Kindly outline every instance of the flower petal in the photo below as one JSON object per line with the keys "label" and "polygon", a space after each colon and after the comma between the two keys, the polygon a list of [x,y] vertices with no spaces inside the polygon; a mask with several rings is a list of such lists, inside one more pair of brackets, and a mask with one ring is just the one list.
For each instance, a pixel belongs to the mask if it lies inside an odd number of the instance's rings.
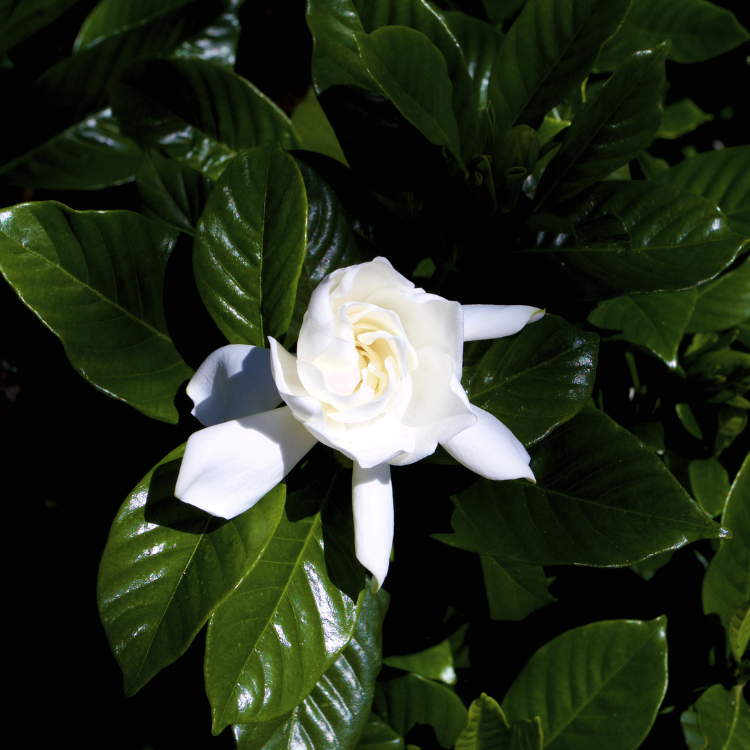
{"label": "flower petal", "polygon": [[205,426],[210,426],[273,409],[282,401],[272,375],[269,349],[248,345],[227,345],[213,352],[198,368],[187,387],[187,393],[194,403],[192,414]]}
{"label": "flower petal", "polygon": [[229,519],[238,515],[251,507],[277,484],[318,441],[293,416],[288,406],[272,410],[208,427],[193,434],[188,440],[175,490],[176,497],[213,515]]}
{"label": "flower petal", "polygon": [[521,305],[462,305],[464,321],[464,341],[470,341],[500,338],[517,333],[528,323],[535,322],[544,316],[545,310],[536,307]]}
{"label": "flower petal", "polygon": [[459,433],[443,444],[446,450],[463,465],[485,478],[493,480],[504,480],[526,478],[535,481],[533,473],[529,466],[530,456],[524,447],[506,426],[492,415],[472,404],[471,409],[478,418],[475,425]]}
{"label": "flower petal", "polygon": [[361,467],[355,460],[353,467],[353,510],[355,533],[355,548],[357,559],[372,573],[372,589],[374,594],[381,586],[388,571],[394,530],[394,516],[390,465],[384,464],[366,469]]}

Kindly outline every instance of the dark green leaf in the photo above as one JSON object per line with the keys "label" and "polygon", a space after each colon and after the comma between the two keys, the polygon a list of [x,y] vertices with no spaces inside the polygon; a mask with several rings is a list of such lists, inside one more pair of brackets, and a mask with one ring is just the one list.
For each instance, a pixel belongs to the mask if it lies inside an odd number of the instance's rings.
{"label": "dark green leaf", "polygon": [[543,734],[540,717],[536,717],[533,719],[523,719],[514,721],[511,727],[511,741],[510,750],[542,750],[543,744]]}
{"label": "dark green leaf", "polygon": [[239,9],[245,0],[227,0],[226,5],[227,9],[211,23],[194,36],[188,39],[175,49],[173,55],[178,57],[197,58],[209,61],[231,68],[235,65],[240,32]]}
{"label": "dark green leaf", "polygon": [[479,698],[472,701],[469,709],[467,726],[463,729],[455,744],[455,750],[509,750],[511,738],[511,732],[510,727],[500,706],[494,699],[482,692]]}
{"label": "dark green leaf", "polygon": [[380,719],[375,713],[370,713],[368,720],[363,733],[356,747],[356,750],[404,750],[405,744],[403,738],[399,735],[387,724]]}
{"label": "dark green leaf", "polygon": [[664,552],[651,556],[640,562],[631,564],[630,569],[644,580],[647,581],[651,580],[657,571],[669,563],[673,556],[675,551],[670,549]]}
{"label": "dark green leaf", "polygon": [[335,133],[316,97],[313,89],[310,89],[306,97],[294,109],[291,120],[300,140],[302,149],[323,154],[336,159],[348,167],[348,163]]}
{"label": "dark green leaf", "polygon": [[745,604],[738,608],[734,613],[730,621],[727,633],[730,648],[735,658],[736,662],[741,662],[750,641],[750,599]]}
{"label": "dark green leaf", "polygon": [[714,120],[713,115],[704,112],[690,99],[686,98],[665,107],[662,122],[656,134],[655,138],[676,139],[694,130],[700,125]]}
{"label": "dark green leaf", "polygon": [[354,557],[352,520],[349,482],[324,480],[309,485],[287,497],[285,512],[270,543],[257,564],[211,618],[208,629],[205,665],[206,690],[212,709],[214,734],[232,723],[264,722],[282,717],[306,698],[324,674],[335,662],[353,635],[361,607],[365,575]]}
{"label": "dark green leaf", "polygon": [[545,748],[552,750],[600,750],[605,746],[611,750],[635,750],[641,744],[653,722],[666,690],[667,670],[666,617],[661,617],[650,622],[617,620],[594,623],[565,632],[538,650],[526,665],[505,696],[501,706],[510,721],[540,716]]}
{"label": "dark green leaf", "polygon": [[623,566],[701,538],[726,537],[727,531],[709,519],[691,499],[656,455],[641,445],[633,435],[594,407],[588,407],[531,449],[531,463],[538,485],[522,480],[495,482],[484,479],[452,498],[455,507],[451,522],[455,534],[435,534],[433,538],[463,549],[536,565],[575,564],[602,566]]}
{"label": "dark green leaf", "polygon": [[630,0],[579,0],[575,2],[555,0],[529,0],[510,29],[495,60],[490,81],[490,97],[496,118],[495,133],[501,135],[518,123],[538,127],[546,112],[559,103],[586,78],[605,40],[614,33],[627,12]]}
{"label": "dark green leaf", "polygon": [[182,655],[211,614],[231,593],[234,587],[254,566],[271,538],[282,514],[286,487],[281,483],[249,510],[229,521],[212,516],[174,498],[174,489],[184,450],[182,445],[166,457],[149,472],[123,503],[113,523],[100,565],[97,586],[97,597],[100,614],[109,643],[124,674],[126,695],[133,695],[159,671]]}
{"label": "dark green leaf", "polygon": [[163,306],[164,269],[175,240],[175,233],[137,214],[125,211],[77,212],[53,201],[19,205],[0,212],[0,270],[21,298],[62,341],[71,364],[95,387],[156,419],[176,423],[178,415],[173,400],[181,384],[192,375],[192,370],[182,359],[169,336]]}
{"label": "dark green leaf", "polygon": [[26,39],[36,32],[48,25],[80,0],[16,0],[9,2],[5,2],[0,10],[0,55]]}
{"label": "dark green leaf", "polygon": [[518,621],[523,620],[528,614],[557,600],[548,593],[546,576],[542,567],[508,561],[501,558],[482,555],[481,561],[489,608],[490,618],[495,620]]}
{"label": "dark green leaf", "polygon": [[670,45],[666,43],[651,50],[645,50],[634,55],[620,65],[596,95],[585,103],[567,131],[561,147],[543,174],[536,192],[535,200],[539,203],[555,203],[570,197],[615,171],[651,144],[662,118],[661,94],[665,83],[664,61]]}
{"label": "dark green leaf", "polygon": [[409,675],[377,684],[375,700],[373,711],[403,737],[418,723],[433,727],[439,744],[444,748],[452,748],[457,738],[466,725],[469,714],[458,696],[450,688],[414,674]]}
{"label": "dark green leaf", "polygon": [[691,488],[696,501],[707,514],[713,518],[721,514],[730,489],[728,473],[716,457],[706,459],[699,459],[691,461],[688,467]]}
{"label": "dark green leaf", "polygon": [[499,24],[508,19],[521,9],[526,0],[481,0],[484,8],[490,22],[494,24]]}
{"label": "dark green leaf", "polygon": [[217,179],[240,150],[279,142],[284,149],[299,147],[299,140],[290,121],[283,112],[248,81],[222,66],[201,60],[174,58],[136,63],[129,68],[113,90],[114,105],[123,129],[145,146],[159,149],[169,157],[182,160],[211,179]]}
{"label": "dark green leaf", "polygon": [[291,320],[298,280],[305,254],[308,207],[303,179],[294,159],[275,144],[242,151],[222,175],[209,199],[196,229],[193,264],[198,289],[208,311],[231,343],[243,343],[264,346],[268,336],[278,337],[284,334]]}
{"label": "dark green leaf", "polygon": [[450,641],[446,639],[437,645],[417,653],[406,655],[395,655],[387,657],[383,660],[384,664],[417,674],[422,677],[441,681],[449,685],[456,684],[456,675],[454,667],[453,655]]}
{"label": "dark green leaf", "polygon": [[330,747],[332,738],[336,740],[336,747],[353,748],[368,722],[368,712],[373,701],[376,677],[381,667],[381,630],[388,603],[388,594],[382,588],[376,596],[366,592],[360,616],[351,639],[336,661],[324,674],[303,702],[281,717],[264,723],[234,725],[234,734],[239,750],[312,750]]}
{"label": "dark green leaf", "polygon": [[497,417],[526,445],[531,445],[577,413],[583,406],[592,391],[597,360],[598,338],[595,334],[583,332],[556,316],[547,315],[539,321],[527,326],[517,335],[496,340],[475,366],[465,367],[463,381],[471,402]]}
{"label": "dark green leaf", "polygon": [[692,747],[708,750],[745,750],[750,742],[750,709],[742,694],[742,686],[736,685],[730,690],[725,690],[721,684],[711,687],[703,693],[696,703],[683,713],[681,719],[686,738]]}
{"label": "dark green leaf", "polygon": [[688,333],[718,331],[728,329],[746,321],[750,316],[750,258],[746,258],[740,266],[720,276],[716,279],[698,288],[695,308],[686,328]]}

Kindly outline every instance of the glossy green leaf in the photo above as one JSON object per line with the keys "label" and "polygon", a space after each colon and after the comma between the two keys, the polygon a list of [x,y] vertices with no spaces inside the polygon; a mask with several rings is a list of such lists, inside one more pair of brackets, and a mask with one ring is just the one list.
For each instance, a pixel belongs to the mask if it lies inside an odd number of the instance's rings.
{"label": "glossy green leaf", "polygon": [[673,369],[677,367],[677,351],[695,306],[696,293],[693,289],[683,292],[666,292],[649,294],[627,295],[600,302],[587,318],[588,322],[602,329],[621,331],[614,339],[624,340],[647,349]]}
{"label": "glossy green leaf", "polygon": [[238,750],[315,750],[328,747],[334,737],[338,747],[353,748],[368,722],[368,712],[373,701],[376,677],[381,667],[381,630],[388,603],[388,593],[382,589],[375,595],[366,593],[358,622],[351,639],[335,662],[323,675],[307,697],[287,714],[268,722],[252,724],[238,724],[233,727]]}
{"label": "glossy green leaf", "polygon": [[511,729],[499,704],[492,698],[483,692],[479,698],[471,702],[468,714],[468,722],[456,741],[455,750],[509,750],[511,738]]}
{"label": "glossy green leaf", "polygon": [[686,98],[666,106],[664,110],[662,122],[656,134],[655,138],[676,139],[694,130],[700,125],[714,120],[713,115],[703,112],[690,98]]}
{"label": "glossy green leaf", "polygon": [[[569,210],[565,217],[576,223],[612,218],[620,222],[631,238],[628,246],[616,240],[586,245],[568,235],[547,233],[533,251],[510,254],[514,272],[554,277],[566,290],[566,297],[598,300],[633,292],[679,291],[711,279],[727,266],[749,241],[732,231],[726,218],[711,201],[680,189],[651,180],[603,183]],[[655,210],[664,218],[656,225],[653,219]]]}
{"label": "glossy green leaf", "polygon": [[239,10],[245,0],[225,0],[226,10],[198,33],[186,40],[174,50],[173,56],[201,59],[231,68],[235,65],[240,33]]}
{"label": "glossy green leaf", "polygon": [[77,212],[53,201],[18,205],[0,212],[0,270],[21,298],[62,341],[72,366],[99,390],[131,405],[151,417],[176,424],[178,415],[173,402],[178,389],[194,372],[180,357],[169,335],[163,307],[164,268],[175,241],[175,233],[135,213],[125,211]]}
{"label": "glossy green leaf", "polygon": [[0,55],[28,38],[37,31],[48,25],[80,0],[15,0],[4,4],[0,11]]}
{"label": "glossy green leaf", "polygon": [[700,750],[745,750],[750,742],[750,709],[742,694],[742,688],[739,684],[726,691],[721,684],[708,688],[693,706],[682,714],[681,719],[686,738],[693,741]]}
{"label": "glossy green leaf", "polygon": [[659,179],[675,186],[709,199],[717,205],[728,219],[732,228],[746,237],[750,236],[750,144],[716,150],[694,156],[681,162],[661,175]]}
{"label": "glossy green leaf", "polygon": [[363,64],[373,79],[406,119],[410,122],[433,144],[446,147],[463,167],[457,121],[451,105],[452,89],[445,60],[438,49],[424,33],[405,27],[382,27],[369,34],[357,34],[355,38]]}
{"label": "glossy green leaf", "polygon": [[441,684],[414,674],[408,675],[377,684],[373,711],[403,737],[418,723],[433,727],[439,744],[444,748],[452,748],[457,738],[466,725],[468,718],[468,712],[458,696],[449,688]]}
{"label": "glossy green leaf", "polygon": [[306,250],[308,206],[303,179],[293,158],[281,150],[277,143],[243,151],[223,174],[209,198],[197,227],[193,256],[193,265],[197,286],[206,308],[231,343],[243,343],[264,346],[268,336],[279,337],[285,333],[292,317],[297,284]]}
{"label": "glossy green leaf", "polygon": [[173,58],[143,62],[130,66],[113,90],[114,106],[124,132],[129,133],[143,145],[159,149],[169,157],[182,160],[211,179],[217,179],[240,150],[279,142],[284,149],[299,147],[299,140],[289,119],[283,112],[248,81],[222,66],[201,60]]}
{"label": "glossy green leaf", "polygon": [[712,281],[698,288],[695,308],[686,328],[688,333],[720,331],[728,329],[746,321],[750,316],[750,258],[746,258],[742,264]]}
{"label": "glossy green leaf", "polygon": [[737,609],[750,600],[750,454],[748,454],[734,480],[726,501],[721,521],[722,525],[731,530],[733,537],[721,541],[718,552],[711,561],[704,577],[702,590],[703,610],[705,614],[717,613],[725,629],[728,630],[732,617]]}
{"label": "glossy green leaf", "polygon": [[186,164],[175,160],[163,157],[154,150],[145,153],[136,176],[136,180],[143,213],[150,218],[157,219],[178,230],[192,235],[213,187],[213,182]]}
{"label": "glossy green leaf", "polygon": [[665,693],[667,684],[666,617],[661,617],[649,622],[617,620],[594,623],[565,632],[539,649],[528,662],[503,699],[502,708],[510,721],[540,716],[545,748],[553,750],[600,750],[605,746],[611,750],[636,750],[649,731]]}
{"label": "glossy green leaf", "polygon": [[598,338],[595,334],[583,332],[556,316],[547,315],[539,321],[527,326],[517,335],[495,340],[476,365],[464,367],[463,382],[471,402],[497,417],[527,446],[536,442],[555,428],[576,414],[583,406],[593,387],[597,358]]}
{"label": "glossy green leaf", "polygon": [[668,58],[677,62],[688,63],[703,61],[733,49],[750,37],[730,11],[706,0],[633,0],[631,10],[617,34],[606,43],[596,64],[597,70],[611,70],[635,51],[651,47],[667,39],[673,44]]}
{"label": "glossy green leaf", "polygon": [[511,727],[511,741],[510,750],[542,750],[543,744],[543,733],[540,716],[533,719],[523,719],[514,721]]}
{"label": "glossy green leaf", "polygon": [[728,533],[706,516],[684,490],[656,455],[641,445],[633,435],[594,407],[588,407],[531,449],[531,466],[538,484],[522,480],[495,482],[483,479],[451,499],[455,506],[451,522],[454,534],[436,534],[432,536],[454,547],[534,565],[577,564],[600,566],[623,566],[701,538],[718,538]]}
{"label": "glossy green leaf", "polygon": [[691,461],[688,468],[691,490],[697,502],[706,513],[713,518],[722,513],[730,489],[728,473],[716,457],[707,459],[699,459]]}
{"label": "glossy green leaf", "polygon": [[307,697],[327,670],[334,664],[354,633],[361,607],[364,585],[364,572],[354,556],[353,525],[348,477],[315,482],[288,496],[285,512],[271,541],[257,564],[211,618],[208,629],[205,665],[206,692],[212,707],[213,731],[217,734],[229,724],[265,722],[282,717]]}
{"label": "glossy green leaf", "polygon": [[728,630],[728,637],[730,648],[737,662],[741,662],[750,641],[750,600],[735,611],[731,618]]}
{"label": "glossy green leaf", "polygon": [[272,536],[284,508],[285,486],[281,483],[248,511],[230,520],[214,517],[174,498],[174,490],[184,450],[182,446],[167,456],[146,475],[124,502],[114,520],[100,565],[97,586],[98,607],[107,638],[124,675],[126,695],[133,695],[159,671],[182,655],[213,612],[257,562]]}
{"label": "glossy green leaf", "polygon": [[446,639],[437,645],[414,654],[402,655],[393,655],[383,659],[384,664],[414,673],[425,678],[437,680],[449,685],[456,683],[453,655],[450,641]]}
{"label": "glossy green leaf", "polygon": [[490,618],[495,620],[516,621],[523,620],[528,614],[557,600],[548,593],[546,576],[542,567],[508,561],[502,558],[483,555],[480,557],[489,607]]}
{"label": "glossy green leaf", "polygon": [[291,120],[294,127],[300,139],[301,148],[328,156],[335,159],[348,166],[348,163],[335,133],[316,97],[312,88],[305,97],[294,109]]}
{"label": "glossy green leaf", "polygon": [[405,746],[404,739],[393,730],[389,725],[384,722],[374,713],[370,713],[368,720],[362,735],[356,747],[356,750],[404,750]]}
{"label": "glossy green leaf", "polygon": [[627,12],[630,0],[529,0],[508,32],[493,66],[489,92],[496,119],[495,132],[501,135],[518,123],[537,127],[547,112],[560,102],[586,78],[605,40],[614,33]]}
{"label": "glossy green leaf", "polygon": [[536,202],[550,204],[569,198],[613,172],[650,145],[661,121],[662,109],[661,95],[665,84],[664,62],[670,45],[666,43],[655,48],[637,53],[621,64],[593,98],[584,104],[567,131],[561,147],[542,175],[535,197]]}

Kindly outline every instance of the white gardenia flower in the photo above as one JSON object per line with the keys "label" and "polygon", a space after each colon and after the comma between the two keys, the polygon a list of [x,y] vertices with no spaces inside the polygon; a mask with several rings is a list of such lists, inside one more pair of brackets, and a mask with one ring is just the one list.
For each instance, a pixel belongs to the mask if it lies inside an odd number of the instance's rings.
{"label": "white gardenia flower", "polygon": [[228,345],[211,354],[191,379],[187,392],[195,404],[193,413],[206,427],[189,438],[175,489],[175,496],[216,516],[231,518],[245,511],[272,489],[319,440],[353,460],[353,507],[357,558],[373,575],[373,589],[380,588],[387,572],[393,536],[393,507],[390,465],[408,465],[433,453],[439,443],[456,459],[481,476],[495,480],[533,478],[527,450],[496,417],[470,404],[460,382],[464,342],[512,335],[543,316],[544,311],[530,306],[461,305],[417,288],[380,256],[373,261],[333,271],[314,290],[299,334],[296,357],[270,337],[270,350],[247,345]]}

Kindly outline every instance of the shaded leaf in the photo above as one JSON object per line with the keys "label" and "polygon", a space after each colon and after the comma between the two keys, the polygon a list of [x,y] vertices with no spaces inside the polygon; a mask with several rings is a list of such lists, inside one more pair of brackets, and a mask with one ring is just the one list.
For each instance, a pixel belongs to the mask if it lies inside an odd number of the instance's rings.
{"label": "shaded leaf", "polygon": [[491,23],[496,24],[500,24],[511,17],[520,10],[527,0],[482,0],[485,11]]}
{"label": "shaded leaf", "polygon": [[728,630],[728,637],[730,648],[737,662],[741,662],[750,641],[750,600],[735,611],[731,618]]}
{"label": "shaded leaf", "polygon": [[[722,685],[714,685],[704,692],[695,704],[682,714],[681,720],[686,739],[691,740],[697,748],[708,750],[744,750],[750,741],[750,709],[742,694],[742,686],[736,685],[730,690],[725,690]],[[700,740],[705,744],[698,744]]]}
{"label": "shaded leaf", "polygon": [[688,97],[665,107],[662,122],[656,134],[655,138],[676,139],[694,130],[700,125],[714,120],[713,115],[704,112]]}
{"label": "shaded leaf", "polygon": [[245,0],[226,0],[226,10],[198,33],[186,40],[174,50],[173,55],[177,57],[198,58],[231,68],[235,65],[240,33],[239,10]]}
{"label": "shaded leaf", "polygon": [[356,746],[357,750],[404,750],[405,745],[404,739],[393,730],[389,725],[384,722],[374,713],[370,713],[368,720],[360,740]]}
{"label": "shaded leaf", "polygon": [[0,55],[28,38],[37,31],[47,26],[80,0],[19,0],[15,2],[4,3],[4,7],[0,11]]}
{"label": "shaded leaf", "polygon": [[718,331],[728,329],[746,321],[750,316],[750,258],[746,258],[742,264],[712,281],[697,288],[696,306],[686,328],[688,333]]}
{"label": "shaded leaf", "polygon": [[291,120],[294,127],[300,139],[301,148],[329,156],[348,166],[347,162],[336,135],[316,97],[312,88],[305,97],[294,109]]}
{"label": "shaded leaf", "polygon": [[468,714],[468,722],[456,741],[455,750],[509,750],[511,739],[511,729],[499,704],[492,698],[483,692],[479,698],[471,702]]}
{"label": "shaded leaf", "polygon": [[543,744],[543,735],[540,717],[536,717],[533,719],[522,719],[514,721],[511,727],[511,741],[510,750],[542,750]]}
{"label": "shaded leaf", "polygon": [[700,440],[703,440],[703,433],[697,421],[689,404],[685,403],[678,403],[674,405],[678,417],[683,426],[692,436]]}
{"label": "shaded leaf", "polygon": [[630,569],[646,581],[651,580],[657,571],[669,563],[673,556],[675,551],[670,549],[664,552],[651,556],[640,562],[636,563],[630,565]]}
{"label": "shaded leaf", "polygon": [[547,580],[542,567],[513,562],[497,557],[481,555],[481,562],[489,607],[490,618],[495,620],[518,621],[523,620],[528,614],[557,600],[548,593]]}
{"label": "shaded leaf", "polygon": [[691,461],[688,467],[691,488],[696,501],[707,514],[713,518],[722,513],[730,488],[728,475],[726,470],[715,457],[707,459],[699,459]]}
{"label": "shaded leaf", "polygon": [[454,685],[456,681],[456,675],[454,667],[453,655],[450,641],[446,639],[437,645],[414,654],[389,656],[383,659],[384,664],[410,672],[429,679],[438,680],[449,685]]}

